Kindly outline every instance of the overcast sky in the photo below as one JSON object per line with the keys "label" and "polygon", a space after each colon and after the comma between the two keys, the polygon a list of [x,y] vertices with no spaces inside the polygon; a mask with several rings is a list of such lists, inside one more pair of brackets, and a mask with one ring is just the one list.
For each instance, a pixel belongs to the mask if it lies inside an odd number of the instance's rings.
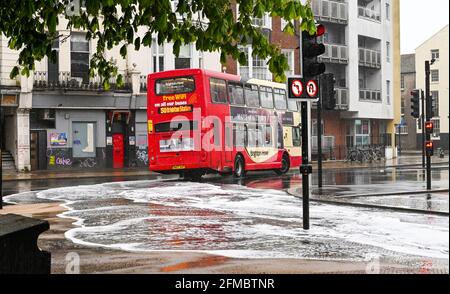
{"label": "overcast sky", "polygon": [[416,48],[446,25],[449,24],[449,0],[400,0],[401,10],[401,54],[414,53]]}

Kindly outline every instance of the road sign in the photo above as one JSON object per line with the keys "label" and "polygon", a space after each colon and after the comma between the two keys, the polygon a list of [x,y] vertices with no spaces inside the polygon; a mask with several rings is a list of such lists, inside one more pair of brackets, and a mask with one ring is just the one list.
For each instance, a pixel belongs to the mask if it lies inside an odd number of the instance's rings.
{"label": "road sign", "polygon": [[319,95],[318,96],[319,91],[318,82],[315,80],[307,79],[307,80],[297,77],[288,78],[288,99],[304,100],[308,100],[308,101],[317,99]]}
{"label": "road sign", "polygon": [[306,91],[309,97],[313,98],[317,98],[318,94],[318,87],[317,83],[313,80],[309,80],[306,85]]}
{"label": "road sign", "polygon": [[302,80],[294,80],[291,85],[291,90],[293,95],[296,97],[300,98],[302,96],[303,92],[303,85],[301,81]]}

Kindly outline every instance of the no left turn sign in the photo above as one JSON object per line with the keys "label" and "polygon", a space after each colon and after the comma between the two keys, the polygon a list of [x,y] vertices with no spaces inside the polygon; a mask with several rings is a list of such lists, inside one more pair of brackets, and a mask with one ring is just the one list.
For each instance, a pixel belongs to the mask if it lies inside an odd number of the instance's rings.
{"label": "no left turn sign", "polygon": [[292,93],[295,97],[301,97],[303,93],[303,85],[301,81],[299,80],[294,80],[291,85],[291,89]]}

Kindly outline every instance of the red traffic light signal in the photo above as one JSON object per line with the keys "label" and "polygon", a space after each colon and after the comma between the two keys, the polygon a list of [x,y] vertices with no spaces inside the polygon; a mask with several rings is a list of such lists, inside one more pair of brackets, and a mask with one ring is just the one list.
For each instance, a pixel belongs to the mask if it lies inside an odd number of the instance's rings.
{"label": "red traffic light signal", "polygon": [[306,31],[302,32],[302,57],[303,77],[308,78],[313,78],[325,72],[326,68],[325,64],[321,62],[318,62],[318,56],[322,55],[326,50],[324,44],[318,43],[316,38],[322,36],[325,32],[325,26],[319,24],[316,28],[316,34],[311,35]]}
{"label": "red traffic light signal", "polygon": [[433,156],[434,152],[434,146],[432,141],[427,141],[425,142],[426,154],[428,156]]}
{"label": "red traffic light signal", "polygon": [[429,121],[428,120],[425,124],[425,129],[427,134],[432,134],[434,130],[434,126],[433,122]]}

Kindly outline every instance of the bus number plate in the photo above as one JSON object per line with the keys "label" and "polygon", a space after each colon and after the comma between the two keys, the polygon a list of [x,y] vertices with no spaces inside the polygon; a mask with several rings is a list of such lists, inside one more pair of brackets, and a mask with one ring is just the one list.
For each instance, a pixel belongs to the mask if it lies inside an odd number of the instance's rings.
{"label": "bus number plate", "polygon": [[175,170],[180,170],[185,169],[185,166],[183,165],[176,165],[178,166],[173,166],[172,169]]}

